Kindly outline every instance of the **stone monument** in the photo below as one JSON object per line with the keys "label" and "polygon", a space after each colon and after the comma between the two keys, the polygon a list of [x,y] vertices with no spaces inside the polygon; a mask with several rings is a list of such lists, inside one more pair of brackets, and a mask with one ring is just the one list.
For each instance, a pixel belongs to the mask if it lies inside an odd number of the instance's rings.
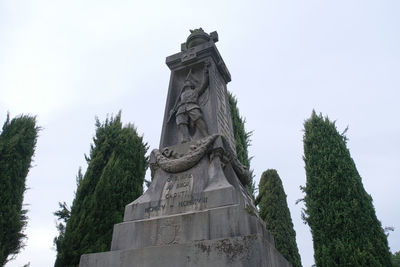
{"label": "stone monument", "polygon": [[147,191],[140,197],[125,207],[124,222],[114,225],[111,248],[110,252],[87,254],[81,256],[80,267],[141,266],[185,267],[190,266],[270,266],[291,267],[275,248],[273,238],[260,218],[246,187],[250,180],[249,171],[241,164],[237,158],[226,85],[232,78],[215,44],[219,40],[216,31],[208,34],[201,29],[192,30],[186,42],[181,45],[181,52],[168,57],[165,62],[171,70],[171,74],[159,149],[153,150],[150,156],[150,163],[152,182]]}

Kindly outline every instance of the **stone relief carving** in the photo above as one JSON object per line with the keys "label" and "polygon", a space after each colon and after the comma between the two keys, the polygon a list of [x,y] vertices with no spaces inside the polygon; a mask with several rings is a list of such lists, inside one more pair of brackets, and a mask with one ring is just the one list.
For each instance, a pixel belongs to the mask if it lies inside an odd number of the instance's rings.
{"label": "stone relief carving", "polygon": [[194,79],[192,76],[192,69],[190,69],[188,74],[184,82],[181,90],[173,108],[170,110],[169,115],[168,121],[170,121],[175,114],[176,125],[177,124],[180,135],[180,142],[183,143],[191,141],[192,139],[190,132],[198,131],[201,137],[206,137],[208,133],[207,125],[203,117],[201,109],[199,105],[199,100],[200,96],[204,93],[207,88],[209,84],[209,73],[208,69],[210,64],[208,61],[205,66],[203,73],[203,80],[202,84],[198,87],[196,87]]}
{"label": "stone relief carving", "polygon": [[229,145],[225,137],[218,134],[214,134],[201,139],[197,141],[193,141],[190,143],[167,147],[161,150],[155,149],[151,152],[150,159],[150,166],[153,178],[155,171],[159,168],[169,173],[177,173],[185,171],[193,167],[211,150],[212,146],[218,138],[221,138],[223,144],[223,148],[219,148],[211,153],[211,157],[217,156],[221,157],[223,163],[227,163],[229,162],[232,166],[239,179],[243,185],[247,185],[250,180],[250,175],[248,169],[239,161]]}
{"label": "stone relief carving", "polygon": [[201,139],[197,141],[192,144],[188,144],[187,151],[182,154],[178,152],[174,147],[167,147],[161,150],[155,149],[151,152],[150,159],[150,168],[154,174],[155,169],[159,167],[165,171],[171,173],[175,173],[182,172],[189,169],[198,163],[205,154],[210,146],[212,145],[214,140],[219,136],[216,135],[212,135]]}
{"label": "stone relief carving", "polygon": [[174,223],[172,219],[165,220],[167,221],[162,222],[160,226],[159,227],[159,240],[160,244],[167,244],[176,243],[177,236],[178,236],[180,231],[180,227],[178,223]]}

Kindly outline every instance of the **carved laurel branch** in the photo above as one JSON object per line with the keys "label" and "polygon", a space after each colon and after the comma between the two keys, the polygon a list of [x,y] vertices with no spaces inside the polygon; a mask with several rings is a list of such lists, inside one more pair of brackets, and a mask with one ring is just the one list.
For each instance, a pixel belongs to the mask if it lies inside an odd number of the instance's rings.
{"label": "carved laurel branch", "polygon": [[151,158],[154,157],[156,162],[152,162],[150,167],[152,168],[159,167],[165,171],[171,173],[175,173],[182,172],[191,168],[198,163],[218,136],[219,135],[212,135],[202,139],[197,142],[195,146],[192,146],[190,151],[181,157],[177,158],[170,158],[162,154],[159,149],[154,149],[151,154]]}
{"label": "carved laurel branch", "polygon": [[240,163],[237,157],[229,145],[224,136],[216,134],[214,134],[199,140],[195,145],[191,146],[190,150],[185,154],[178,157],[174,157],[172,152],[167,147],[162,151],[155,149],[151,152],[150,161],[150,165],[152,176],[157,168],[160,168],[165,171],[171,173],[177,173],[185,171],[196,165],[211,148],[217,138],[221,138],[224,145],[223,149],[219,148],[217,149],[219,153],[224,154],[218,156],[223,156],[225,162],[230,162],[239,179],[243,185],[247,185],[250,180],[250,175],[247,167]]}

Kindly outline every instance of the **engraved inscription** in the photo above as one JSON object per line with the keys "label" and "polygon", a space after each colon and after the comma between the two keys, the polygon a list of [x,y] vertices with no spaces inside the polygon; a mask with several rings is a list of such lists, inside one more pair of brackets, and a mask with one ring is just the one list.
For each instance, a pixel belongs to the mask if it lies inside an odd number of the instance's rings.
{"label": "engraved inscription", "polygon": [[193,183],[194,179],[193,174],[188,173],[184,174],[169,174],[166,180],[163,190],[161,199],[157,202],[153,202],[153,205],[145,208],[144,211],[150,217],[154,216],[158,216],[167,213],[173,209],[182,209],[186,210],[192,208],[198,208],[202,206],[207,203],[207,197],[203,196],[204,195],[193,194]]}
{"label": "engraved inscription", "polygon": [[162,195],[164,199],[179,198],[185,197],[191,195],[193,186],[193,174],[184,174],[182,175],[172,175],[168,176],[167,180],[164,187],[163,193]]}
{"label": "engraved inscription", "polygon": [[195,205],[199,203],[207,203],[207,197],[203,197],[195,198],[192,197],[192,199],[179,202],[178,205],[180,207],[191,206]]}
{"label": "engraved inscription", "polygon": [[166,205],[164,204],[160,205],[160,204],[156,206],[152,206],[145,208],[145,212],[147,213],[155,211],[164,210]]}
{"label": "engraved inscription", "polygon": [[234,152],[235,150],[236,152],[235,145],[235,141],[233,133],[233,128],[232,130],[228,121],[228,118],[230,118],[229,105],[228,107],[225,92],[225,87],[224,85],[216,74],[214,73],[214,77],[216,87],[215,89],[217,97],[217,101],[218,105],[217,112],[218,131],[225,136],[228,140],[230,145]]}
{"label": "engraved inscription", "polygon": [[195,59],[197,55],[195,51],[194,52],[194,48],[192,48],[188,50],[182,55],[181,60],[181,62],[187,62],[187,61]]}

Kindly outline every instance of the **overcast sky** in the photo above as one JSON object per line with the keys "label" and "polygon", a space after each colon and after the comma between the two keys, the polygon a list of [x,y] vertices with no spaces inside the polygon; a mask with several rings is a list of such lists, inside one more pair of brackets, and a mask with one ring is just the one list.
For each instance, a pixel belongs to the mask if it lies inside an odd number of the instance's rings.
{"label": "overcast sky", "polygon": [[165,57],[180,51],[180,44],[185,41],[190,29],[201,27],[208,32],[216,30],[219,34],[218,48],[232,76],[232,81],[227,88],[237,96],[241,115],[246,117],[246,129],[253,132],[250,155],[254,157],[251,164],[258,182],[261,173],[268,168],[275,168],[282,179],[295,228],[303,266],[310,266],[314,263],[311,234],[308,226],[303,224],[300,217],[302,205],[295,205],[295,201],[303,196],[298,186],[305,185],[303,154],[303,121],[310,117],[313,109],[337,121],[338,130],[342,131],[348,126],[348,147],[362,177],[365,189],[372,196],[377,214],[383,226],[395,226],[395,231],[390,233],[389,242],[392,252],[400,251],[400,216],[398,205],[400,201],[400,104],[400,1],[340,1],[280,1],[207,1],[36,1],[0,0],[0,123],[4,123],[8,110],[12,118],[22,113],[36,115],[42,129],[38,140],[33,166],[27,178],[28,190],[25,195],[25,203],[29,204],[29,220],[26,247],[7,267],[19,267],[29,262],[31,267],[53,266],[55,258],[53,239],[57,234],[53,212],[57,210],[59,200],[71,204],[76,187],[75,180],[79,165],[86,169],[84,154],[88,154],[95,130],[95,115],[104,120],[108,114],[115,114],[121,109],[123,123],[133,122],[152,148],[158,148],[170,72],[165,63]]}

